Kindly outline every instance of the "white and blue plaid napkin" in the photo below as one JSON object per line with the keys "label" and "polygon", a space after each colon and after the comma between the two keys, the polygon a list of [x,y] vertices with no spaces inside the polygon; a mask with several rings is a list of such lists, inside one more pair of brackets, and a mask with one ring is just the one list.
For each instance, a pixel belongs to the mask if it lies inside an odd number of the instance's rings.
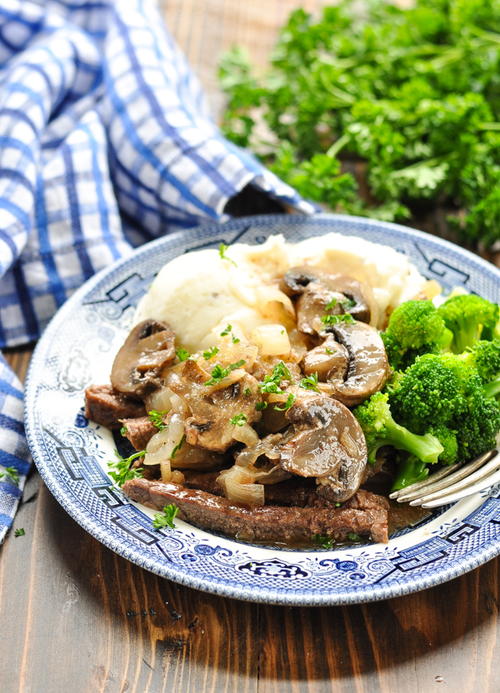
{"label": "white and blue plaid napkin", "polygon": [[[0,7],[0,347],[19,345],[37,339],[56,310],[87,278],[142,243],[180,228],[187,228],[207,219],[223,219],[226,203],[249,183],[306,213],[314,208],[246,153],[223,138],[210,117],[198,83],[165,28],[155,3],[150,0],[2,0]],[[11,525],[29,466],[29,457],[23,431],[23,406],[21,385],[2,359],[0,363],[0,542]]]}

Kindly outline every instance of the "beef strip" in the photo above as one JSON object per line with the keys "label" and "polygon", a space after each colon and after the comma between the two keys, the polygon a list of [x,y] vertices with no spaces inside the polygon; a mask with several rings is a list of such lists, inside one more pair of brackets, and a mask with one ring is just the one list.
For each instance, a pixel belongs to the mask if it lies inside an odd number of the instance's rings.
{"label": "beef strip", "polygon": [[136,450],[144,450],[153,435],[158,432],[158,428],[153,424],[148,415],[136,418],[126,418],[121,420],[121,423],[125,429],[125,436]]}
{"label": "beef strip", "polygon": [[143,403],[127,396],[114,390],[111,385],[91,385],[85,391],[85,416],[89,419],[95,422],[113,430],[120,428],[122,419],[135,418],[144,416],[146,412]]}
{"label": "beef strip", "polygon": [[205,529],[216,531],[243,540],[268,543],[311,544],[314,535],[327,536],[336,541],[343,541],[352,533],[371,537],[376,542],[388,542],[388,509],[364,494],[358,497],[357,507],[300,508],[296,507],[264,506],[254,508],[233,504],[228,500],[200,490],[188,489],[176,484],[165,484],[144,479],[133,479],[124,483],[123,490],[131,499],[159,510],[170,504],[176,505],[179,509],[179,518]]}

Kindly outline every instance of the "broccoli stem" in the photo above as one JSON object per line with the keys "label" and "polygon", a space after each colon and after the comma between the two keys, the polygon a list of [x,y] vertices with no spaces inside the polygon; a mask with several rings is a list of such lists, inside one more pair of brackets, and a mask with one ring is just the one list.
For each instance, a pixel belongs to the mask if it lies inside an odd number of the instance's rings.
{"label": "broccoli stem", "polygon": [[385,433],[384,437],[389,445],[391,445],[397,449],[406,451],[417,458],[423,463],[437,463],[439,455],[443,452],[444,448],[436,437],[429,433],[422,435],[414,434],[407,429],[395,422],[392,418],[385,421]]}
{"label": "broccoli stem", "polygon": [[395,479],[391,490],[393,491],[398,490],[424,479],[428,476],[428,469],[425,463],[411,456],[399,464],[398,473]]}
{"label": "broccoli stem", "polygon": [[484,391],[487,397],[496,397],[500,392],[500,376],[494,380],[488,383],[484,387]]}

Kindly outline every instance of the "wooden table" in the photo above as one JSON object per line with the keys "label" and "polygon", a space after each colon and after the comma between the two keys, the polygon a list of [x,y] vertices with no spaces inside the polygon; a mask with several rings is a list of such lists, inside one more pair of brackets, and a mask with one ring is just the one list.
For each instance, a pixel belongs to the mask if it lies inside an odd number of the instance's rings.
{"label": "wooden table", "polygon": [[[74,522],[51,496],[35,471],[29,479],[14,526],[25,528],[25,536],[15,538],[12,531],[0,551],[0,692],[5,693],[135,693],[276,692],[288,691],[377,693],[451,691],[497,693],[500,679],[500,646],[497,620],[499,601],[499,561],[493,561],[454,581],[413,595],[367,605],[326,608],[288,608],[249,604],[201,593],[161,579],[133,565],[101,545]],[[271,46],[277,27],[291,8],[300,4],[292,0],[254,0],[246,4],[229,0],[174,0],[164,3],[168,24],[199,72],[216,108],[221,104],[213,74],[220,50],[236,40],[248,45],[255,59],[262,61]],[[31,350],[18,348],[6,356],[20,376],[24,376]],[[313,10],[325,3],[303,0],[301,5]]]}

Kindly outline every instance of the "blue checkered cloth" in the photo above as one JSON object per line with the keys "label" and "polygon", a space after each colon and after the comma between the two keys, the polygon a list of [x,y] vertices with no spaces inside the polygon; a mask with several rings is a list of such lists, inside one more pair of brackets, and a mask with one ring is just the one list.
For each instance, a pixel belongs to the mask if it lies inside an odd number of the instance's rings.
{"label": "blue checkered cloth", "polygon": [[[2,0],[0,14],[0,347],[19,345],[38,338],[50,318],[76,288],[97,271],[132,251],[133,247],[174,230],[190,227],[208,219],[224,219],[226,203],[250,183],[278,200],[307,213],[314,209],[248,154],[225,140],[211,119],[200,86],[163,25],[158,9],[151,0]],[[29,457],[22,426],[22,387],[3,359],[0,363],[0,542],[11,525],[29,466]]]}

